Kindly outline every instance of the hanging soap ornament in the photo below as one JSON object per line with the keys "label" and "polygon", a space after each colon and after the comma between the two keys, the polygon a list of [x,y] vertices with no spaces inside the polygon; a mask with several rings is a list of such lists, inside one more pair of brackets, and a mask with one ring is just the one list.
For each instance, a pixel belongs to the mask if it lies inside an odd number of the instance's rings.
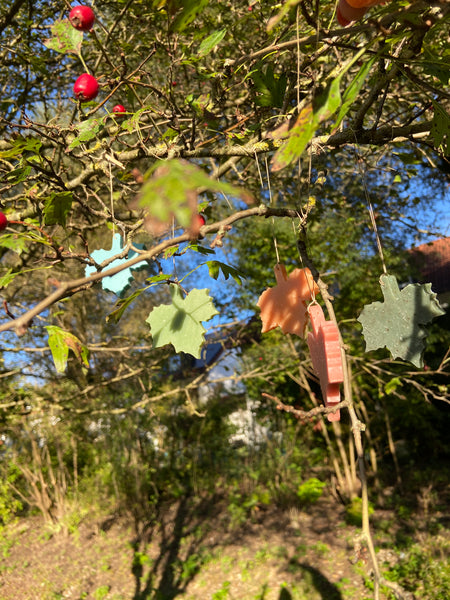
{"label": "hanging soap ornament", "polygon": [[266,290],[259,297],[257,304],[261,311],[261,319],[263,324],[262,334],[279,326],[284,333],[291,333],[303,337],[306,323],[308,316],[306,303],[310,302],[319,289],[313,278],[311,271],[307,268],[301,269],[296,269],[288,276],[284,265],[277,263],[274,268],[277,285]]}
{"label": "hanging soap ornament", "polygon": [[[102,285],[103,289],[108,290],[119,296],[121,296],[129,286],[133,278],[131,270],[141,270],[149,265],[144,261],[125,269],[114,275],[102,278]],[[93,251],[90,256],[99,264],[120,254],[123,250],[123,240],[121,235],[117,233],[113,235],[112,245],[110,250],[102,249]],[[118,266],[137,255],[136,251],[130,249],[126,257],[114,260],[108,265],[108,269]],[[96,267],[92,265],[88,265],[85,269],[85,276],[87,277],[96,272]],[[144,244],[135,244],[134,246],[139,250],[144,248]]]}
{"label": "hanging soap ornament", "polygon": [[400,290],[396,277],[392,275],[384,274],[380,278],[380,285],[384,299],[383,303],[377,301],[364,306],[357,320],[363,325],[363,334],[366,344],[366,352],[385,347],[390,351],[394,359],[399,358],[409,361],[418,368],[424,367],[423,354],[425,347],[425,342],[428,332],[424,326],[435,318],[444,315],[445,311],[440,305],[436,295],[431,289],[431,283],[421,284],[410,284]]}
{"label": "hanging soap ornament", "polygon": [[[324,402],[327,407],[335,405],[340,402],[340,385],[343,381],[343,374],[342,357],[340,347],[339,332],[335,323],[326,320],[321,306],[317,304],[313,304],[308,308],[312,328],[312,332],[308,333],[307,341],[311,356],[313,367],[319,378],[322,393]],[[327,414],[328,421],[340,421],[340,410]]]}

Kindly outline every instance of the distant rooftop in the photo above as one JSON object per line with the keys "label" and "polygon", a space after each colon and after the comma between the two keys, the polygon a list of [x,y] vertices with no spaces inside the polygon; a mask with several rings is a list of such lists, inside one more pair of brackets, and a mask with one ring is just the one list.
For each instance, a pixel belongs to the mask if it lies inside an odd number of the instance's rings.
{"label": "distant rooftop", "polygon": [[439,295],[450,293],[450,237],[446,237],[431,242],[420,245],[411,249],[414,263],[417,267],[420,283],[426,283],[431,282],[433,292]]}

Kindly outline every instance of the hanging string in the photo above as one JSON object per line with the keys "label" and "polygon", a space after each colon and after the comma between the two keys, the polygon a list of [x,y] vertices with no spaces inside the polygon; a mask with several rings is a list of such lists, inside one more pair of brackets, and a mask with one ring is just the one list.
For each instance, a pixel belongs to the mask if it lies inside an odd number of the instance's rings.
{"label": "hanging string", "polygon": [[[271,186],[270,174],[267,156],[265,156],[265,166],[266,172],[269,197],[270,206],[273,206],[273,200]],[[272,232],[275,251],[276,253],[277,263],[280,263],[280,259],[278,246],[277,239],[275,233],[275,219],[272,215]]]}
{"label": "hanging string", "polygon": [[367,186],[366,177],[365,171],[362,166],[363,160],[359,152],[358,148],[356,148],[356,158],[360,175],[362,180],[364,193],[370,217],[372,227],[375,235],[377,246],[378,252],[382,265],[383,272],[386,276],[387,271],[380,237],[378,231],[375,215]]}
{"label": "hanging string", "polygon": [[[278,264],[280,261],[278,246],[276,237],[275,232],[275,220],[272,215],[272,235],[277,262]],[[267,183],[269,195],[269,203],[271,207],[273,205],[273,201],[271,188],[270,181],[270,175],[268,166],[267,157],[265,157],[265,164],[267,179]],[[261,189],[264,190],[264,183],[257,153],[255,152],[255,158],[258,172],[260,181]]]}
{"label": "hanging string", "polygon": [[112,169],[111,164],[108,160],[109,176],[109,184],[110,202],[110,206],[112,221],[112,232],[113,238],[114,240],[115,228],[115,222],[114,205],[113,188],[113,184]]}
{"label": "hanging string", "polygon": [[[177,265],[175,257],[175,254],[172,255],[172,260],[174,276],[174,279],[177,283],[178,279],[177,270]],[[172,230],[171,234],[173,239],[175,236],[175,219],[176,218],[172,217],[171,230]]]}

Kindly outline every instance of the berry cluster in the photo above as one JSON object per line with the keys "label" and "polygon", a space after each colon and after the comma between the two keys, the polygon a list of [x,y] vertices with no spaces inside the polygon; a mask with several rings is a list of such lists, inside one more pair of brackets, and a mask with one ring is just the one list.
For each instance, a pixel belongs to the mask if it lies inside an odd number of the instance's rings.
{"label": "berry cluster", "polygon": [[[77,78],[74,85],[73,91],[76,98],[81,101],[88,101],[92,100],[98,95],[99,89],[99,85],[96,78],[88,73],[84,73]],[[95,20],[95,16],[94,12],[89,6],[79,5],[72,8],[69,14],[69,20],[72,26],[79,31],[88,32],[92,30]],[[119,104],[113,107],[113,112],[117,115],[123,114],[127,111],[124,106]]]}
{"label": "berry cluster", "polygon": [[[97,79],[92,75],[88,73],[84,73],[75,80],[73,91],[76,98],[82,102],[92,100],[98,95],[99,89],[99,85]],[[69,21],[74,28],[80,31],[87,32],[92,30],[96,18],[94,11],[90,7],[82,5],[77,5],[70,10],[69,17]],[[126,113],[126,109],[122,104],[118,104],[113,107],[112,112],[117,116],[122,115]],[[5,230],[9,223],[5,214],[0,211],[0,231]]]}

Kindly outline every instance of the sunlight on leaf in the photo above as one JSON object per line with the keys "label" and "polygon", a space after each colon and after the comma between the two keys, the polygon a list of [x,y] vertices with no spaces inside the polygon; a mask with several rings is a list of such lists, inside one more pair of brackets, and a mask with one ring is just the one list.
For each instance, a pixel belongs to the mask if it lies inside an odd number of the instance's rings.
{"label": "sunlight on leaf", "polygon": [[198,220],[198,193],[208,191],[226,194],[249,202],[253,200],[252,196],[245,190],[210,178],[202,169],[186,161],[174,159],[159,163],[151,168],[145,175],[145,182],[136,201],[131,204],[132,208],[140,207],[146,209],[145,225],[148,231],[156,235],[161,234],[171,226],[173,218],[182,227],[188,229],[193,237],[197,236],[200,226]]}
{"label": "sunlight on leaf", "polygon": [[52,37],[44,41],[45,46],[50,49],[60,53],[71,53],[79,55],[80,54],[83,37],[83,32],[76,29],[72,26],[68,20],[54,22],[51,28]]}
{"label": "sunlight on leaf", "polygon": [[181,12],[177,15],[171,26],[171,30],[179,32],[183,31],[201,12],[208,5],[208,0],[184,0],[182,4],[182,8]]}
{"label": "sunlight on leaf", "polygon": [[68,149],[70,150],[78,146],[83,142],[87,142],[96,137],[100,130],[103,129],[103,123],[98,119],[93,118],[82,121],[75,126],[78,131],[78,136],[69,144]]}
{"label": "sunlight on leaf", "polygon": [[209,275],[216,280],[217,280],[221,272],[226,280],[231,276],[240,286],[244,277],[243,273],[236,268],[219,261],[213,260],[205,263],[208,267],[209,271]]}
{"label": "sunlight on leaf", "polygon": [[291,164],[300,157],[314,134],[316,124],[314,119],[312,106],[306,106],[299,114],[293,126],[289,131],[287,136],[287,140],[276,152],[271,162],[271,170],[274,172],[278,171]]}
{"label": "sunlight on leaf", "polygon": [[226,29],[222,29],[214,32],[209,36],[203,40],[199,47],[198,54],[201,57],[203,57],[210,53],[222,40],[226,34]]}
{"label": "sunlight on leaf", "polygon": [[193,289],[184,299],[179,285],[171,284],[170,289],[172,304],[159,306],[153,309],[146,321],[150,326],[154,348],[162,347],[167,344],[172,344],[177,352],[184,352],[200,359],[201,348],[205,340],[204,335],[206,331],[201,322],[207,321],[219,313],[214,306],[211,298],[208,294],[209,289]]}
{"label": "sunlight on leaf", "polygon": [[89,350],[76,336],[56,326],[46,326],[48,334],[48,342],[53,358],[56,370],[61,374],[65,371],[67,364],[69,349],[71,349],[79,363],[86,367],[89,367]]}

